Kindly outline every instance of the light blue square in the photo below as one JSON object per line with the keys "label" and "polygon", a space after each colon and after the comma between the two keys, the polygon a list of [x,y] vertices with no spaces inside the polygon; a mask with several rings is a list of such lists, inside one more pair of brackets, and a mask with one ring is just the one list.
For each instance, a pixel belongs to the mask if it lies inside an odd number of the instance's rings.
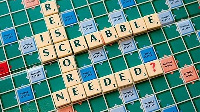
{"label": "light blue square", "polygon": [[118,24],[122,23],[126,21],[125,18],[124,13],[121,11],[116,11],[112,13],[110,13],[109,17],[112,24],[114,27],[117,23]]}
{"label": "light blue square", "polygon": [[177,107],[176,106],[172,106],[172,107],[167,108],[162,111],[164,112],[178,112]]}
{"label": "light blue square", "polygon": [[80,27],[82,31],[83,34],[86,35],[90,33],[96,32],[97,30],[96,26],[95,25],[94,20],[86,20],[88,21],[84,21],[80,23]]}
{"label": "light blue square", "polygon": [[71,11],[67,12],[62,13],[61,17],[62,15],[62,20],[65,26],[72,24],[77,23],[77,19],[75,15],[74,11]]}
{"label": "light blue square", "polygon": [[149,97],[148,97],[141,100],[143,107],[143,108],[145,111],[146,112],[151,112],[155,110],[159,109],[159,106],[156,99],[154,95]]}
{"label": "light blue square", "polygon": [[170,24],[174,22],[174,19],[172,15],[171,11],[166,11],[159,13],[159,15],[158,15],[161,23],[162,25],[166,25]]}
{"label": "light blue square", "polygon": [[93,67],[91,65],[90,67],[84,68],[80,70],[80,74],[84,83],[85,82],[98,78],[96,76],[96,74]]}
{"label": "light blue square", "polygon": [[45,73],[43,69],[43,66],[39,66],[32,68],[28,70],[28,74],[31,82],[33,83],[39,81],[43,79],[45,79]]}
{"label": "light blue square", "polygon": [[4,44],[7,44],[12,42],[17,41],[16,33],[14,29],[9,29],[11,30],[8,30],[1,32],[1,36]]}
{"label": "light blue square", "polygon": [[181,21],[177,23],[178,28],[181,35],[190,34],[188,33],[194,32],[194,29],[190,20],[183,20],[185,21]]}
{"label": "light blue square", "polygon": [[129,39],[127,40],[126,40],[120,42],[121,50],[124,52],[122,53],[126,53],[136,50],[136,46],[134,40],[133,39]]}
{"label": "light blue square", "polygon": [[90,56],[93,62],[96,63],[107,59],[105,52],[103,48],[99,48],[99,49],[92,50],[90,53]]}
{"label": "light blue square", "polygon": [[169,3],[170,8],[173,8],[183,5],[183,4],[182,0],[168,0],[168,5]]}
{"label": "light blue square", "polygon": [[20,45],[22,53],[25,54],[32,52],[37,50],[34,39],[32,38],[28,38],[30,39],[27,39],[20,41]]}
{"label": "light blue square", "polygon": [[132,87],[123,88],[121,91],[121,95],[123,99],[124,103],[128,103],[128,102],[136,100],[138,97],[135,87],[131,86]]}
{"label": "light blue square", "polygon": [[135,1],[133,0],[120,0],[122,7],[124,8],[135,5]]}
{"label": "light blue square", "polygon": [[17,90],[17,92],[18,98],[20,103],[25,103],[23,102],[29,101],[33,99],[34,99],[32,90],[30,86],[23,88]]}
{"label": "light blue square", "polygon": [[124,106],[120,106],[115,108],[114,108],[109,111],[111,112],[126,112],[125,107]]}
{"label": "light blue square", "polygon": [[156,55],[154,51],[153,47],[149,47],[149,48],[144,49],[140,51],[140,53],[142,57],[144,63],[146,63],[157,59]]}

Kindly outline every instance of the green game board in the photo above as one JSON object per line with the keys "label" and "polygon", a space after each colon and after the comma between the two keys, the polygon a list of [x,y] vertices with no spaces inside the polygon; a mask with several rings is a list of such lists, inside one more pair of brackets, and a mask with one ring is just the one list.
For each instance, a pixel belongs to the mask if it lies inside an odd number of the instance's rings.
{"label": "green game board", "polygon": [[[64,26],[69,40],[83,35],[79,29],[79,25],[81,21],[92,18],[97,25],[97,31],[113,26],[109,21],[109,14],[115,10],[120,10],[124,13],[126,21],[130,21],[151,14],[160,12],[163,10],[170,10],[174,16],[175,20],[172,24],[165,26],[153,31],[137,36],[133,38],[136,43],[137,49],[128,53],[124,53],[119,49],[120,47],[119,43],[117,42],[112,45],[104,46],[103,48],[106,52],[107,59],[99,63],[92,63],[90,56],[90,51],[75,55],[75,60],[79,70],[80,69],[92,65],[97,73],[98,78],[144,63],[143,62],[139,51],[149,46],[153,46],[156,52],[158,59],[162,58],[166,55],[173,55],[178,62],[178,69],[172,73],[164,74],[156,78],[152,78],[140,83],[134,84],[138,98],[133,101],[127,102],[125,103],[120,96],[121,90],[119,89],[105,94],[103,93],[92,98],[88,98],[80,104],[73,104],[72,108],[78,112],[108,112],[115,108],[122,106],[129,112],[140,112],[144,111],[141,100],[150,95],[154,95],[158,102],[159,109],[154,110],[160,112],[169,107],[176,106],[180,112],[200,112],[200,79],[194,82],[194,84],[184,82],[180,77],[180,69],[186,65],[194,65],[197,70],[200,70],[200,39],[198,33],[200,30],[200,12],[198,0],[181,0],[183,4],[175,8],[171,8],[166,4],[166,0],[134,0],[135,4],[124,8],[120,2],[120,0],[56,0],[56,3],[60,6],[59,13],[61,14],[68,10],[73,10],[77,16],[78,22],[72,25]],[[5,112],[46,112],[51,111],[53,112],[57,110],[52,98],[52,93],[66,88],[62,76],[58,61],[57,60],[49,64],[42,64],[38,57],[39,57],[38,50],[32,52],[24,55],[19,49],[20,43],[21,40],[26,39],[40,33],[47,31],[47,29],[41,9],[39,5],[34,8],[25,8],[23,4],[21,4],[22,0],[0,0],[0,32],[6,31],[4,29],[14,28],[17,33],[17,41],[8,44],[4,44],[1,38],[0,45],[0,62],[7,62],[10,67],[10,75],[0,79],[0,111]],[[43,65],[45,73],[45,78],[38,82],[32,83],[27,77],[28,69],[38,65]],[[187,35],[181,36],[177,29],[177,22],[183,19],[190,19],[193,24],[195,31]],[[16,95],[18,89],[28,86],[30,86],[33,92],[33,99],[24,103],[20,103]],[[40,4],[46,2],[46,0],[40,0]]]}

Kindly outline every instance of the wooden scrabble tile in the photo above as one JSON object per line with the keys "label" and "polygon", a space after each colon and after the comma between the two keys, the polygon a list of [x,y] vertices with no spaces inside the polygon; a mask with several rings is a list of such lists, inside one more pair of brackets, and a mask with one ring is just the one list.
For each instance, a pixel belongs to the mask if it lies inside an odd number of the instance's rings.
{"label": "wooden scrabble tile", "polygon": [[178,68],[174,58],[173,56],[169,56],[171,57],[166,57],[160,60],[160,62],[164,72],[166,73],[177,69]]}
{"label": "wooden scrabble tile", "polygon": [[132,31],[131,27],[129,23],[130,22],[123,22],[125,23],[117,24],[115,27],[115,28],[120,39],[121,38],[122,38],[130,36],[133,34]]}
{"label": "wooden scrabble tile", "polygon": [[58,14],[53,14],[55,15],[51,15],[44,18],[46,25],[48,30],[58,27],[62,25],[61,22],[60,18]]}
{"label": "wooden scrabble tile", "polygon": [[148,73],[149,77],[155,77],[159,75],[162,75],[163,73],[162,67],[161,66],[159,60],[155,60],[150,62],[149,62],[145,64],[146,69]]}
{"label": "wooden scrabble tile", "polygon": [[102,90],[104,93],[117,89],[117,83],[115,79],[114,74],[110,74],[112,75],[108,75],[100,78],[99,81],[100,79],[100,84],[102,88]]}
{"label": "wooden scrabble tile", "polygon": [[67,107],[60,108],[59,107],[58,112],[74,112],[73,109],[73,107],[71,106],[67,106]]}
{"label": "wooden scrabble tile", "polygon": [[62,75],[64,82],[66,86],[66,87],[70,87],[81,83],[78,71],[77,70],[74,70],[70,71],[66,73],[65,73]]}
{"label": "wooden scrabble tile", "polygon": [[102,38],[103,36],[103,41],[105,44],[109,44],[114,42],[118,40],[119,39],[116,31],[114,27],[109,27],[111,28],[106,28],[102,30],[101,29]]}
{"label": "wooden scrabble tile", "polygon": [[61,68],[62,73],[65,73],[72,70],[75,70],[77,66],[76,67],[76,63],[74,57],[75,56],[70,56],[66,57],[59,59],[59,63]]}
{"label": "wooden scrabble tile", "polygon": [[69,95],[67,89],[65,89],[52,93],[53,99],[56,106],[57,107],[58,107],[71,103]]}
{"label": "wooden scrabble tile", "polygon": [[130,68],[130,70],[133,80],[135,83],[140,82],[147,79],[148,77],[148,76],[145,66],[143,64]]}
{"label": "wooden scrabble tile", "polygon": [[55,44],[55,47],[58,58],[61,58],[67,56],[72,55],[72,50],[70,44],[68,40],[64,41],[63,41]]}
{"label": "wooden scrabble tile", "polygon": [[41,4],[41,8],[44,16],[48,16],[59,12],[58,11],[57,5],[55,1],[46,1],[46,2]]}
{"label": "wooden scrabble tile", "polygon": [[196,71],[194,66],[189,66],[187,67],[186,67],[180,70],[182,76],[184,81],[187,83],[195,80],[199,79],[199,76],[197,75],[197,71]]}
{"label": "wooden scrabble tile", "polygon": [[101,94],[101,90],[102,91],[100,87],[99,82],[97,79],[93,79],[95,80],[88,81],[83,83],[83,85],[85,89],[86,94],[88,97],[99,94],[100,92]]}
{"label": "wooden scrabble tile", "polygon": [[143,18],[139,18],[137,19],[132,20],[128,23],[130,23],[133,33],[133,35],[136,35],[141,34],[147,32],[147,28]]}
{"label": "wooden scrabble tile", "polygon": [[92,33],[85,36],[86,41],[88,45],[89,49],[92,49],[103,45],[102,38],[102,37],[101,33],[97,31],[97,32]]}
{"label": "wooden scrabble tile", "polygon": [[130,73],[129,69],[128,69],[115,73],[115,78],[117,82],[118,87],[121,87],[126,86],[132,84],[133,84],[132,78]]}
{"label": "wooden scrabble tile", "polygon": [[148,30],[151,30],[156,29],[161,27],[161,24],[157,13],[149,15],[148,15],[144,17],[143,17],[146,24]]}
{"label": "wooden scrabble tile", "polygon": [[83,85],[81,84],[79,84],[68,88],[69,94],[72,102],[76,102],[82,100],[86,98],[86,96]]}
{"label": "wooden scrabble tile", "polygon": [[58,27],[50,30],[50,33],[54,43],[60,42],[68,39],[66,34],[65,29],[62,25],[61,27]]}
{"label": "wooden scrabble tile", "polygon": [[86,51],[88,49],[87,44],[83,36],[73,39],[70,40],[70,43],[72,47],[74,53],[77,54],[81,52]]}
{"label": "wooden scrabble tile", "polygon": [[54,46],[52,45],[50,45],[39,49],[39,51],[40,57],[42,62],[44,63],[48,61],[56,59],[56,54],[54,48]]}
{"label": "wooden scrabble tile", "polygon": [[47,32],[39,33],[41,34],[34,35],[35,41],[37,45],[38,49],[39,48],[50,45],[51,44],[51,40],[50,37],[48,30]]}

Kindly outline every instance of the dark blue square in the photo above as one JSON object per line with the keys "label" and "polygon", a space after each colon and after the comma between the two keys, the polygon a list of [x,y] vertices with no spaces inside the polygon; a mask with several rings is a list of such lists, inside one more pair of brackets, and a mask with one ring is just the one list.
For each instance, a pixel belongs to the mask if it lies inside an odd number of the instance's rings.
{"label": "dark blue square", "polygon": [[149,48],[144,49],[140,51],[142,58],[145,64],[146,63],[157,59],[156,55],[153,49],[153,47],[149,47]]}
{"label": "dark blue square", "polygon": [[14,29],[9,29],[11,30],[7,30],[1,33],[1,36],[4,44],[7,44],[13,42],[17,40],[16,34]]}
{"label": "dark blue square", "polygon": [[33,95],[32,90],[30,86],[23,88],[17,90],[17,92],[20,103],[24,103],[25,102],[33,99],[34,98]]}
{"label": "dark blue square", "polygon": [[135,1],[133,0],[120,0],[121,3],[123,7],[124,8],[134,5],[135,5]]}
{"label": "dark blue square", "polygon": [[163,112],[178,112],[177,107],[175,106],[171,106],[173,107],[170,107],[166,109],[163,110]]}
{"label": "dark blue square", "polygon": [[83,82],[89,81],[93,79],[96,79],[97,78],[93,67],[91,65],[90,67],[84,68],[80,70],[80,72]]}
{"label": "dark blue square", "polygon": [[72,11],[68,12],[62,13],[62,20],[65,26],[76,23],[77,21],[77,19],[75,15],[74,11]]}

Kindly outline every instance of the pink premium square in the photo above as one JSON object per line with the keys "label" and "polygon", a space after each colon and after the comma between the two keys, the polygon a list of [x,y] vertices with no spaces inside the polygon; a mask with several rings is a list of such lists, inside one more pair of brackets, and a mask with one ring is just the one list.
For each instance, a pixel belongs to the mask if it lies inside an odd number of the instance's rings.
{"label": "pink premium square", "polygon": [[162,67],[165,73],[170,72],[168,71],[172,71],[176,69],[177,69],[177,65],[175,61],[173,56],[169,56],[171,57],[167,57],[165,58],[160,60],[161,64]]}
{"label": "pink premium square", "polygon": [[39,0],[24,0],[24,4],[26,8],[35,7],[33,6],[39,5]]}
{"label": "pink premium square", "polygon": [[185,68],[184,68],[180,70],[181,74],[182,74],[183,78],[186,83],[194,80],[198,79],[198,76],[196,71],[195,70],[194,66],[190,66]]}

